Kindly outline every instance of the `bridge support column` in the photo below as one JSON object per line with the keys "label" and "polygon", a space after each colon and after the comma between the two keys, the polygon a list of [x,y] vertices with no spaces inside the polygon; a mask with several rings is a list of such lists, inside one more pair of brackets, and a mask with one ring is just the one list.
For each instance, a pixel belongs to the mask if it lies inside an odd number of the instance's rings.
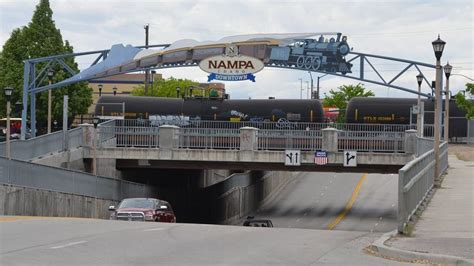
{"label": "bridge support column", "polygon": [[326,129],[322,129],[322,149],[327,151],[330,152],[338,152],[338,133],[337,135],[338,130],[334,128],[324,128]]}
{"label": "bridge support column", "polygon": [[249,127],[244,127],[240,128],[240,160],[243,161],[252,161],[253,159],[254,151],[258,150],[257,134],[258,130],[257,128]]}
{"label": "bridge support column", "polygon": [[92,124],[87,124],[87,123],[85,124],[81,124],[79,125],[82,130],[82,147],[92,147],[93,139],[93,131],[94,129]]}
{"label": "bridge support column", "polygon": [[163,155],[162,159],[163,158],[166,158],[171,159],[172,157],[172,149],[177,149],[179,146],[179,127],[171,125],[164,125],[159,127],[159,145],[160,151]]}
{"label": "bridge support column", "polygon": [[417,148],[417,130],[411,129],[405,131],[404,148],[405,153],[418,155]]}

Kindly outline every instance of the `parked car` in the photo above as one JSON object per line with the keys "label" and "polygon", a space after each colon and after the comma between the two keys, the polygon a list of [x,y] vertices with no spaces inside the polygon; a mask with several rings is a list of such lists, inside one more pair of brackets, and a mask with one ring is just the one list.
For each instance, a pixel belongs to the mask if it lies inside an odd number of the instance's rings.
{"label": "parked car", "polygon": [[144,221],[176,223],[176,218],[172,208],[170,204],[163,200],[152,198],[128,198],[121,201],[117,208],[113,206],[108,207],[111,212],[110,220],[137,221]]}
{"label": "parked car", "polygon": [[271,220],[267,219],[256,219],[252,216],[248,216],[246,221],[243,224],[243,226],[258,227],[273,227],[273,224]]}

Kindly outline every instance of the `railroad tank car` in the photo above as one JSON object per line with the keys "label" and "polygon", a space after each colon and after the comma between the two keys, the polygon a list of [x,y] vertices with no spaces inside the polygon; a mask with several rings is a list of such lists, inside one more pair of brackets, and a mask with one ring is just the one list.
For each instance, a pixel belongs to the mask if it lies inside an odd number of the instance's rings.
{"label": "railroad tank car", "polygon": [[[395,98],[373,97],[354,97],[349,102],[346,109],[346,123],[377,124],[410,124],[410,107],[417,105],[417,98]],[[450,100],[449,113],[450,117],[449,126],[449,138],[462,138],[467,136],[467,123],[465,118],[466,112],[458,107],[454,100]],[[424,120],[424,124],[434,124],[434,101],[430,99],[421,99],[424,103],[424,109],[425,113]],[[413,115],[411,123],[416,125],[416,115]]]}
{"label": "railroad tank car", "polygon": [[126,119],[133,119],[140,118],[152,120],[185,120],[189,121],[194,120],[236,121],[269,122],[285,121],[292,122],[323,122],[323,109],[320,100],[264,99],[240,100],[181,98],[169,98],[126,96],[103,96],[98,99],[95,112],[99,117],[114,116],[122,116],[122,102],[124,105]]}

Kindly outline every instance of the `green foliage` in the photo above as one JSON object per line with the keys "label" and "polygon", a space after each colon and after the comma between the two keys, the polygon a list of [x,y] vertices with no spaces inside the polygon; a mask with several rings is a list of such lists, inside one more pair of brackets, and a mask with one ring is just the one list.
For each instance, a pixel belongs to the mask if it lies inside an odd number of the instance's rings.
{"label": "green foliage", "polygon": [[345,110],[349,101],[354,97],[365,97],[374,96],[373,92],[369,90],[367,91],[363,84],[359,84],[355,85],[344,85],[339,87],[338,90],[329,90],[329,96],[326,96],[323,100],[323,107],[337,107],[340,111],[337,120],[338,124],[344,122]]}
{"label": "green foliage", "polygon": [[[455,97],[457,106],[466,111],[466,118],[469,119],[474,118],[474,103],[470,101],[466,97],[463,93],[459,92],[455,95]],[[474,83],[467,83],[466,86],[466,90],[465,88],[466,93],[472,95],[470,96],[474,96]]]}
{"label": "green foliage", "polygon": [[[185,79],[177,79],[173,77],[168,78],[170,79],[163,79],[155,80],[153,84],[148,89],[148,96],[155,97],[166,97],[177,98],[177,92],[176,88],[179,87],[180,89],[180,94],[184,95],[185,91],[190,87],[194,87],[198,86],[198,83],[191,80]],[[137,96],[144,96],[144,85],[139,85],[132,90],[132,95]],[[193,90],[193,95],[196,95],[199,91]]]}
{"label": "green foliage", "polygon": [[[17,29],[13,31],[10,37],[3,46],[3,50],[0,56],[0,90],[9,85],[14,88],[12,103],[21,102],[23,89],[23,75],[24,67],[23,60],[62,54],[73,53],[73,48],[67,41],[63,42],[60,30],[56,28],[55,23],[52,17],[53,12],[50,7],[49,0],[40,0],[35,10],[31,21],[28,26]],[[71,85],[67,87],[53,90],[52,107],[53,119],[61,120],[62,112],[63,95],[67,94],[69,97],[69,116],[86,113],[88,108],[92,102],[92,89],[88,88],[87,83],[84,82]],[[46,123],[48,92],[37,94],[37,118],[40,124]],[[54,73],[53,82],[60,81],[70,77],[70,74],[63,70],[59,64],[53,64]],[[0,93],[0,115],[5,115],[5,102],[3,93]],[[73,70],[78,71],[78,67],[72,57],[64,60]],[[43,63],[34,66],[37,74],[45,64]],[[36,87],[47,85],[49,79],[45,78],[41,84],[37,84]]]}

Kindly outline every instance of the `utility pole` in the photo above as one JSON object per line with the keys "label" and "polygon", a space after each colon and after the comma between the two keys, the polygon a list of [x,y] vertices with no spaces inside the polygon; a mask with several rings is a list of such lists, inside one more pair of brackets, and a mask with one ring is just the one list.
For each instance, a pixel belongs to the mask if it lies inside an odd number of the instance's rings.
{"label": "utility pole", "polygon": [[[149,79],[149,69],[145,70],[145,78],[144,95],[146,96],[148,95]],[[145,33],[145,48],[148,49],[149,41],[149,24],[145,24],[147,25],[144,25]]]}

